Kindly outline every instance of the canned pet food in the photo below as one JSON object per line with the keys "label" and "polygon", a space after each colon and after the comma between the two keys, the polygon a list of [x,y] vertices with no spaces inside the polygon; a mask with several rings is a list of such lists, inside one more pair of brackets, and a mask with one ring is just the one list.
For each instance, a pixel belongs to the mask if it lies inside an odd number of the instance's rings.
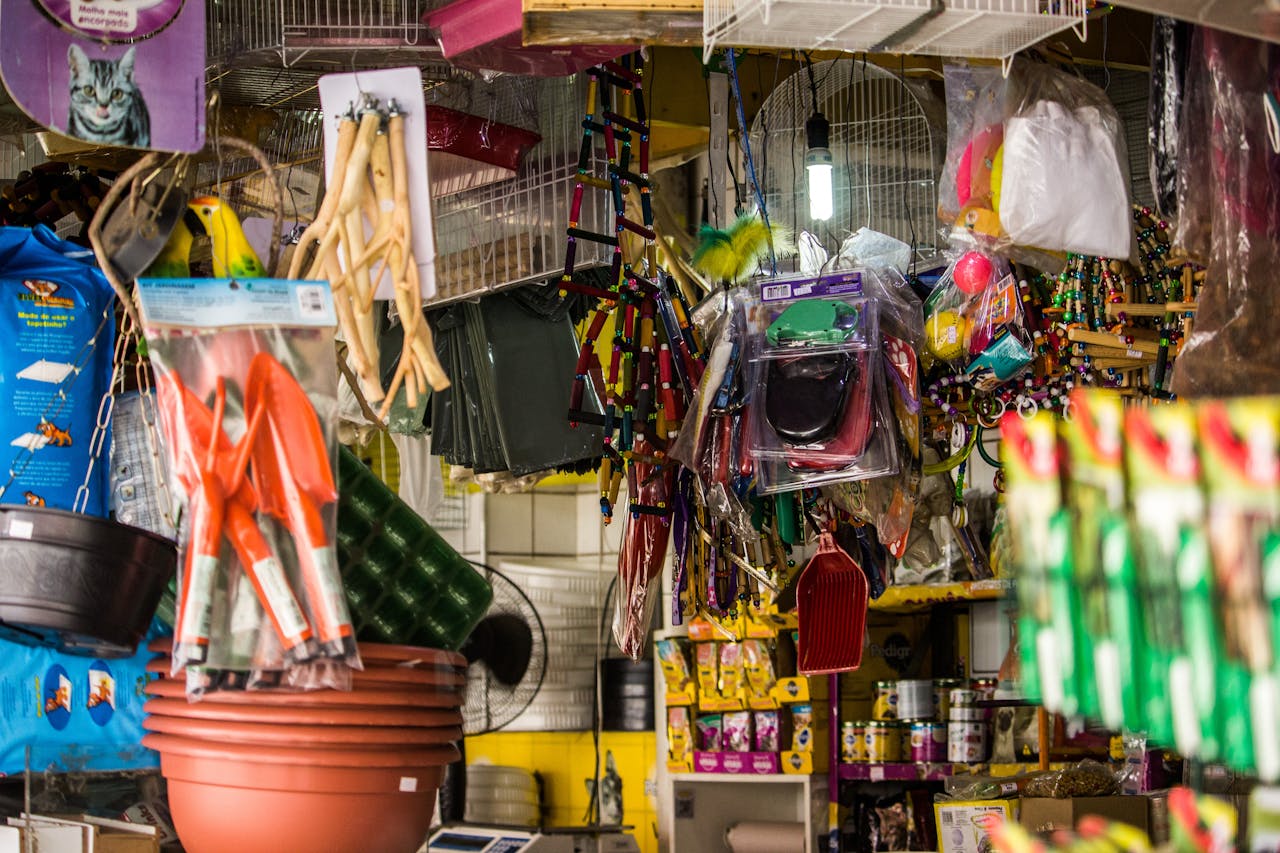
{"label": "canned pet food", "polygon": [[898,694],[896,681],[877,681],[874,686],[872,718],[878,721],[894,720],[898,718]]}
{"label": "canned pet food", "polygon": [[912,750],[912,724],[904,722],[899,722],[898,727],[901,742],[900,751],[900,760],[909,762]]}
{"label": "canned pet food", "polygon": [[855,740],[854,747],[854,756],[852,761],[856,763],[865,763],[868,761],[867,754],[867,744],[866,740],[867,726],[867,721],[856,721],[853,723]]}
{"label": "canned pet food", "polygon": [[841,760],[846,763],[856,763],[859,751],[858,744],[857,725],[853,722],[844,722],[841,727]]}
{"label": "canned pet food", "polygon": [[950,678],[948,679],[938,679],[934,681],[934,714],[933,719],[940,720],[947,720],[950,707],[950,695],[953,690],[962,686],[963,682],[959,679]]}
{"label": "canned pet food", "polygon": [[973,763],[986,761],[988,751],[988,736],[986,723],[952,722],[948,724],[948,760],[954,763]]}
{"label": "canned pet food", "polygon": [[969,706],[953,706],[950,710],[950,714],[949,721],[956,722],[975,722],[987,720],[986,709]]}
{"label": "canned pet food", "polygon": [[866,733],[867,760],[871,763],[897,762],[901,760],[901,737],[899,728],[896,724],[886,721],[872,721],[867,724]]}
{"label": "canned pet food", "polygon": [[897,683],[898,699],[898,719],[910,721],[932,719],[934,714],[934,699],[933,682],[929,680],[901,680]]}
{"label": "canned pet food", "polygon": [[910,757],[913,762],[922,763],[935,763],[947,760],[948,733],[946,724],[934,722],[916,722],[910,726]]}
{"label": "canned pet food", "polygon": [[987,701],[995,699],[995,694],[998,687],[998,680],[994,679],[979,679],[972,682],[972,688],[977,695],[979,700]]}
{"label": "canned pet food", "polygon": [[950,691],[949,699],[951,708],[960,707],[969,707],[975,705],[977,701],[981,698],[979,693],[975,690],[971,689],[957,688]]}

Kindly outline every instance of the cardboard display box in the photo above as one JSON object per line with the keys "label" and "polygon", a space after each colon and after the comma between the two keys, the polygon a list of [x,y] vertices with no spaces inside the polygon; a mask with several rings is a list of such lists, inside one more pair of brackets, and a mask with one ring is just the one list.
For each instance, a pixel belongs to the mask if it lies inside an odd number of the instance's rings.
{"label": "cardboard display box", "polygon": [[1122,796],[1086,797],[1067,799],[1039,798],[1024,798],[1020,800],[1019,821],[1025,828],[1034,833],[1047,833],[1061,829],[1073,830],[1083,816],[1096,815],[1133,826],[1150,834],[1150,800],[1143,796]]}

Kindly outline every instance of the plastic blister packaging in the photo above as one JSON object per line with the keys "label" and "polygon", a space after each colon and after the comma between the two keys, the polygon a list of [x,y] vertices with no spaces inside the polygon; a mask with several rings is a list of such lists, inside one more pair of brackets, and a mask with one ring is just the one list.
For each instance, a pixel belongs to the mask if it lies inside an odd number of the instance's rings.
{"label": "plastic blister packaging", "polygon": [[1009,113],[1005,120],[1001,188],[998,207],[1001,225],[1013,243],[1045,249],[1127,260],[1132,251],[1131,206],[1129,195],[1128,163],[1122,122],[1103,90],[1077,77],[1045,65],[1019,61],[1010,84]]}
{"label": "plastic blister packaging", "polygon": [[944,68],[948,127],[947,156],[939,182],[939,218],[949,226],[955,225],[988,239],[1000,238],[1001,164],[1004,140],[1005,80],[999,67],[958,64]]}
{"label": "plastic blister packaging", "polygon": [[179,597],[172,670],[175,676],[187,668],[189,696],[211,689],[277,686],[297,688],[350,687],[350,669],[361,667],[336,556],[336,365],[332,356],[333,310],[328,287],[314,283],[261,279],[243,284],[223,279],[155,279],[138,283],[156,381],[161,429],[174,497],[181,514]]}
{"label": "plastic blister packaging", "polygon": [[1274,178],[1280,171],[1280,159],[1268,137],[1268,114],[1263,97],[1280,90],[1280,46],[1199,27],[1194,36],[1184,96],[1178,163],[1178,217],[1173,243],[1207,267],[1206,283],[1199,296],[1195,324],[1174,365],[1173,391],[1180,396],[1233,396],[1245,389],[1250,393],[1280,393],[1280,338],[1275,334],[1274,321],[1278,308],[1274,278],[1280,262],[1280,194]]}
{"label": "plastic blister packaging", "polygon": [[756,467],[757,491],[766,494],[846,479],[861,479],[895,471],[896,455],[891,442],[880,441],[874,425],[888,422],[884,410],[887,406],[879,364],[880,350],[877,303],[861,295],[865,271],[851,271],[771,280],[761,283],[754,299],[745,305],[748,333],[751,392],[749,448]]}

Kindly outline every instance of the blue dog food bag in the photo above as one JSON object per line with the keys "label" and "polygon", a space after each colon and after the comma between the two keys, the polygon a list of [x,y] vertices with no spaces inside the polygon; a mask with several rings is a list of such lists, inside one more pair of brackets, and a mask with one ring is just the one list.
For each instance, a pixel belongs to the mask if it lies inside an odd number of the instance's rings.
{"label": "blue dog food bag", "polygon": [[50,649],[20,645],[0,640],[0,777],[22,774],[26,770],[29,750],[32,772],[113,771],[154,768],[159,765],[156,753],[142,746],[145,695],[143,689],[151,677],[144,668],[152,656],[143,645],[132,658],[104,660],[61,654]]}
{"label": "blue dog food bag", "polygon": [[[35,229],[0,227],[0,337],[6,344],[0,351],[0,471],[17,471],[0,502],[74,510],[76,494],[88,471],[100,405],[110,386],[115,332],[112,288],[95,264],[91,252],[61,240],[44,225]],[[108,452],[98,453],[83,511],[103,518],[107,515],[110,468]],[[102,448],[110,448],[110,432],[103,436]]]}

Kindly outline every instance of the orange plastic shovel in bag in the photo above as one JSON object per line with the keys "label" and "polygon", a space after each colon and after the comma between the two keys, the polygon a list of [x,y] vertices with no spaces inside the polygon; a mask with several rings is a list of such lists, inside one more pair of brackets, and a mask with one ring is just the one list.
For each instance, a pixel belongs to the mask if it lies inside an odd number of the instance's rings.
{"label": "orange plastic shovel in bag", "polygon": [[176,474],[189,498],[192,521],[187,558],[175,628],[175,665],[207,661],[216,569],[224,533],[231,542],[289,657],[300,662],[313,656],[312,633],[288,585],[283,571],[253,518],[256,499],[252,486],[244,476],[250,454],[266,415],[262,412],[252,412],[240,442],[233,446],[221,428],[226,393],[224,380],[218,379],[213,413],[174,373],[157,381],[158,400],[164,413],[163,423],[176,434],[166,435],[177,463]]}
{"label": "orange plastic shovel in bag", "polygon": [[250,365],[245,393],[246,410],[262,410],[265,416],[263,429],[254,444],[252,461],[254,482],[261,507],[288,527],[296,545],[301,573],[318,634],[328,656],[355,657],[356,646],[334,550],[319,508],[338,499],[325,439],[310,399],[290,372],[271,353],[257,352]]}
{"label": "orange plastic shovel in bag", "polygon": [[859,669],[862,657],[869,593],[867,579],[858,563],[836,544],[832,533],[825,531],[820,536],[818,549],[804,569],[797,582],[798,640],[798,671],[805,675],[841,672]]}

